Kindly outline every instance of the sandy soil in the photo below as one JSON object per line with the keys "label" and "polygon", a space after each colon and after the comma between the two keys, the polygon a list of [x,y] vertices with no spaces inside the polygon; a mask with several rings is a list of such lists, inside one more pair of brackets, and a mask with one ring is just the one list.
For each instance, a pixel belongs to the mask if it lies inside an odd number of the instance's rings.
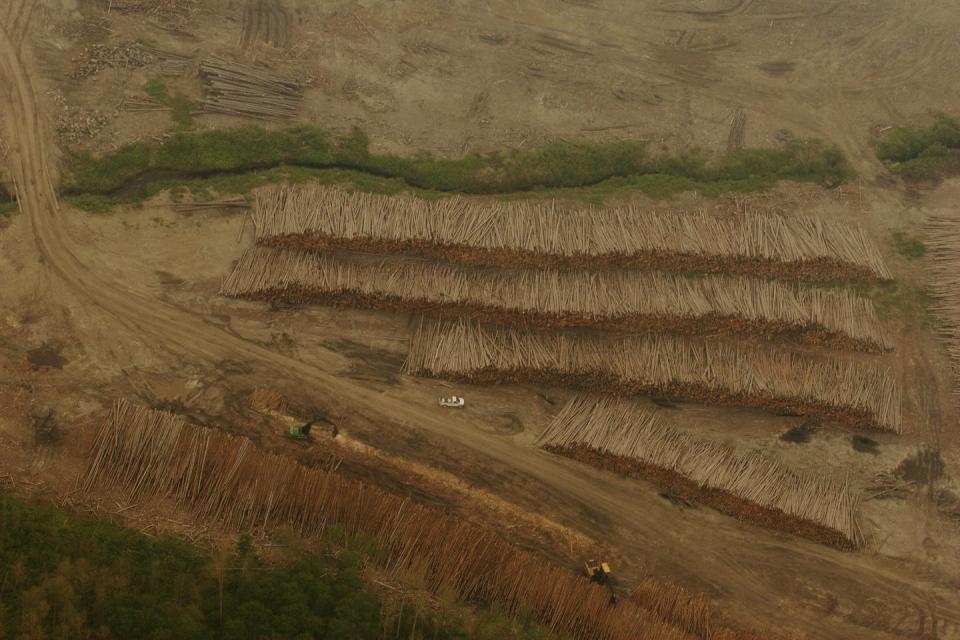
{"label": "sandy soil", "polygon": [[[933,488],[957,491],[957,419],[945,357],[922,313],[905,293],[884,315],[897,349],[875,360],[902,373],[906,388],[907,433],[876,436],[876,453],[856,451],[849,432],[823,424],[805,444],[779,439],[801,419],[750,411],[682,405],[670,412],[679,425],[700,435],[774,453],[800,468],[850,474],[876,498],[866,501],[868,549],[849,554],[749,527],[703,507],[679,508],[648,485],[582,466],[534,448],[534,439],[570,392],[529,387],[464,388],[399,375],[411,322],[406,316],[316,308],[277,310],[215,296],[221,278],[251,240],[236,213],[176,214],[161,197],[142,208],[91,216],[59,205],[55,190],[62,144],[54,137],[58,92],[73,106],[104,111],[112,119],[84,148],[103,150],[131,140],[162,135],[170,126],[169,114],[114,112],[120,95],[139,92],[153,69],[108,69],[83,80],[67,78],[84,46],[146,38],[167,49],[200,56],[210,52],[264,59],[315,78],[302,119],[343,131],[360,125],[382,150],[458,155],[466,151],[532,147],[552,139],[599,140],[646,137],[667,148],[726,148],[734,112],[746,113],[745,144],[770,145],[786,131],[836,142],[852,160],[862,180],[834,191],[787,185],[752,200],[758,206],[859,221],[884,246],[902,292],[923,287],[923,262],[893,255],[890,230],[917,231],[926,214],[950,212],[960,192],[958,179],[924,192],[908,191],[888,178],[869,146],[876,127],[913,122],[957,102],[957,12],[942,1],[827,2],[558,0],[535,7],[509,2],[275,2],[253,12],[237,1],[211,0],[177,30],[139,15],[105,14],[99,3],[12,0],[0,10],[0,74],[6,182],[17,181],[22,209],[0,234],[0,477],[69,497],[89,434],[113,398],[128,394],[152,403],[180,401],[197,419],[245,433],[280,451],[289,444],[250,420],[245,393],[265,380],[299,402],[335,418],[359,451],[356,473],[431,500],[479,520],[518,527],[516,537],[569,562],[585,546],[609,548],[625,585],[647,572],[707,592],[732,614],[818,638],[960,638],[960,527],[933,500]],[[893,492],[884,480],[922,447],[937,448],[946,465],[942,478],[913,477]],[[51,409],[62,434],[58,445],[37,443],[37,426]],[[407,465],[409,473],[371,474],[362,457],[388,456],[393,469]],[[441,412],[435,397],[453,392],[469,397],[465,411]],[[199,96],[199,82],[191,71],[169,83],[189,96]],[[224,116],[197,116],[196,127],[243,123]],[[686,193],[671,205],[693,207],[717,204]],[[646,201],[633,193],[615,198]]]}

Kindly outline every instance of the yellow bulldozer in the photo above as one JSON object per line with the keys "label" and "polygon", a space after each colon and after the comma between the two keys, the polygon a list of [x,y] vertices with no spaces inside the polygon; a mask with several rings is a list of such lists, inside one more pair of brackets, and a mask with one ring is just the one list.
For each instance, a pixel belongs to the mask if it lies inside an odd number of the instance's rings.
{"label": "yellow bulldozer", "polygon": [[587,560],[584,564],[585,574],[591,581],[607,588],[610,592],[609,606],[613,607],[617,605],[618,598],[614,589],[612,578],[612,571],[609,564],[606,562],[594,560]]}
{"label": "yellow bulldozer", "polygon": [[612,571],[608,563],[595,560],[587,560],[584,565],[586,576],[592,581],[602,585],[608,585]]}

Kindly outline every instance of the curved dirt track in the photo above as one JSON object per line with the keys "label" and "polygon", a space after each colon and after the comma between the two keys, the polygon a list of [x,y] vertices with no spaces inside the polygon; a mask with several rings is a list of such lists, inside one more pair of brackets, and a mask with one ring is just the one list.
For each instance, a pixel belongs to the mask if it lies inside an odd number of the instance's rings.
{"label": "curved dirt track", "polygon": [[[917,638],[936,630],[943,639],[960,630],[960,603],[949,599],[948,590],[929,583],[921,586],[906,566],[868,555],[837,552],[792,539],[775,537],[702,512],[677,512],[644,488],[576,465],[477,429],[460,416],[438,415],[433,409],[379,393],[338,374],[346,360],[330,350],[312,352],[310,364],[280,354],[226,332],[196,313],[185,312],[126,285],[106,270],[80,260],[72,238],[62,230],[50,158],[52,146],[36,100],[30,69],[15,40],[5,27],[0,30],[0,95],[10,151],[8,162],[19,187],[19,200],[34,240],[37,256],[49,273],[50,305],[61,295],[76,297],[124,332],[179,354],[186,361],[213,365],[225,359],[248,361],[260,372],[297,379],[305,387],[316,387],[382,424],[402,423],[451,440],[527,477],[543,492],[536,498],[552,515],[574,526],[583,526],[583,514],[598,514],[595,535],[638,562],[645,559],[664,575],[692,576],[713,588],[722,604],[751,615],[766,623],[798,629],[815,638]],[[831,596],[837,599],[831,610],[823,603]]]}

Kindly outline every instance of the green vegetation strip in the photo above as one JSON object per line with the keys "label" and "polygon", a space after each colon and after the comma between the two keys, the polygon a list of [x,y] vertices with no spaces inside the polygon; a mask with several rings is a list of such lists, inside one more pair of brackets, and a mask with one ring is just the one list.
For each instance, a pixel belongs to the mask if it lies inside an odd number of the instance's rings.
{"label": "green vegetation strip", "polygon": [[[744,149],[711,161],[700,151],[675,156],[650,154],[644,142],[630,141],[585,144],[555,143],[530,151],[468,155],[459,159],[440,159],[425,153],[408,157],[370,152],[368,136],[358,130],[340,138],[312,125],[273,130],[250,126],[233,129],[175,133],[162,144],[134,143],[98,158],[82,153],[71,159],[63,192],[74,205],[97,209],[117,202],[142,200],[162,189],[185,185],[198,178],[219,183],[213,188],[242,191],[274,179],[329,178],[324,172],[339,172],[335,177],[357,183],[359,188],[377,191],[415,190],[425,195],[447,193],[501,194],[566,188],[608,190],[637,187],[655,198],[694,188],[710,196],[726,192],[749,192],[771,187],[780,179],[837,184],[853,175],[839,150],[814,141],[794,141],[775,149]],[[149,87],[160,96],[161,87]]]}
{"label": "green vegetation strip", "polygon": [[321,551],[295,553],[285,562],[267,563],[260,559],[247,538],[242,538],[233,552],[216,557],[175,538],[147,536],[104,519],[72,516],[54,507],[29,503],[0,490],[0,638],[78,638],[170,640],[290,638],[342,640],[389,639],[544,638],[548,635],[528,621],[515,622],[488,612],[467,618],[458,612],[430,610],[412,605],[382,604],[361,579],[361,559],[365,553],[377,553],[371,541],[346,541],[332,529]]}
{"label": "green vegetation strip", "polygon": [[960,172],[960,120],[944,115],[938,115],[933,123],[926,127],[899,127],[892,130],[877,141],[877,153],[879,158],[887,163],[890,169],[906,178],[919,180],[932,179]]}
{"label": "green vegetation strip", "polygon": [[162,104],[171,108],[171,117],[176,124],[182,128],[188,128],[192,122],[192,115],[193,103],[187,98],[180,93],[170,96],[166,86],[160,79],[150,79],[143,87],[145,92]]}

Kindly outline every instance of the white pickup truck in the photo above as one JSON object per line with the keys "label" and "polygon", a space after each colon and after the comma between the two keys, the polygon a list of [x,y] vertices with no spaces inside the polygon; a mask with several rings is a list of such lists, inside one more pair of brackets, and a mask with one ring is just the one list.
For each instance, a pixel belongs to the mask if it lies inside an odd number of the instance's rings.
{"label": "white pickup truck", "polygon": [[458,396],[450,396],[448,397],[440,397],[439,403],[441,407],[455,408],[459,408],[465,406],[465,398]]}

